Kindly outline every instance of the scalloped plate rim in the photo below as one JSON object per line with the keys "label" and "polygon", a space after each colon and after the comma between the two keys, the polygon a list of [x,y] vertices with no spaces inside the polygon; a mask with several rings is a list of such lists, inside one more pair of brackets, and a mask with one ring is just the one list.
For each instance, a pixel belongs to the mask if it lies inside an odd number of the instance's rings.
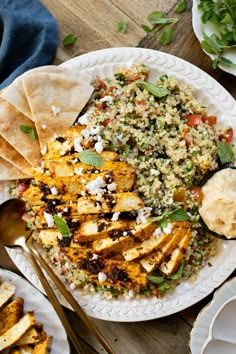
{"label": "scalloped plate rim", "polygon": [[[236,266],[236,242],[231,248],[227,242],[218,241],[219,248],[220,252],[218,256],[213,258],[213,267],[209,267],[205,266],[200,272],[196,281],[189,280],[177,287],[173,294],[165,296],[163,299],[156,299],[154,296],[147,299],[135,299],[105,300],[98,294],[93,294],[85,295],[78,291],[73,293],[76,298],[89,316],[109,321],[126,322],[135,322],[149,320],[159,318],[173,314],[182,310],[194,304],[202,299],[210,293],[216,288],[232,273]],[[135,61],[143,62],[150,67],[150,78],[155,74],[164,72],[175,76],[181,82],[191,85],[199,98],[208,102],[212,111],[213,107],[223,122],[227,118],[229,123],[234,122],[232,111],[236,111],[236,103],[233,97],[216,81],[209,75],[200,69],[182,59],[169,54],[149,49],[135,48],[126,48],[117,48],[103,49],[95,52],[87,53],[72,59],[62,64],[64,66],[79,70],[91,76],[102,73],[106,76],[108,72],[113,74],[115,66],[122,65],[132,65]],[[24,275],[33,282],[36,287],[42,289],[36,276],[25,260],[20,250],[7,249],[9,255]],[[55,288],[58,297],[62,304],[69,307],[69,306]],[[228,256],[224,257],[226,251]]]}

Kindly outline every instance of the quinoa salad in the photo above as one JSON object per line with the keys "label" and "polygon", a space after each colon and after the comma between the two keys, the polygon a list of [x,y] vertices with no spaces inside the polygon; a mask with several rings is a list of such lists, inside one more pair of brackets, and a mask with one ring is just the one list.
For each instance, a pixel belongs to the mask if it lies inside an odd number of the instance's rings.
{"label": "quinoa salad", "polygon": [[[232,148],[233,131],[231,127],[217,128],[217,120],[195,96],[191,87],[182,85],[173,77],[169,77],[167,73],[156,79],[156,83],[151,85],[148,81],[149,68],[140,62],[130,68],[118,68],[113,77],[105,78],[97,77],[93,83],[94,89],[93,94],[72,128],[68,131],[54,137],[48,144],[41,167],[36,169],[30,182],[24,182],[28,187],[19,196],[27,201],[29,218],[28,226],[34,228],[36,240],[44,246],[46,257],[72,289],[79,288],[85,292],[101,292],[106,298],[152,296],[161,297],[175,289],[182,281],[196,276],[201,268],[211,266],[211,259],[216,253],[216,239],[207,233],[199,221],[198,209],[203,197],[201,188],[202,182],[211,172],[232,161]],[[58,160],[63,169],[71,169],[66,175],[57,175],[55,156],[50,157],[50,148],[55,154],[55,149],[60,149]],[[93,167],[87,168],[80,157],[87,151],[92,152],[97,159]],[[67,194],[66,183],[77,187],[76,196],[77,209],[73,215],[74,206],[71,194]],[[57,225],[60,232],[62,221],[67,228],[68,234],[64,237],[54,230]],[[231,160],[224,160],[222,151],[230,151]],[[95,197],[94,209],[88,209],[88,201]],[[19,195],[19,185],[13,188],[13,193]],[[34,201],[36,197],[45,204],[36,205]],[[124,200],[128,200],[133,207],[128,206],[124,207]],[[107,204],[103,208],[103,197]]]}

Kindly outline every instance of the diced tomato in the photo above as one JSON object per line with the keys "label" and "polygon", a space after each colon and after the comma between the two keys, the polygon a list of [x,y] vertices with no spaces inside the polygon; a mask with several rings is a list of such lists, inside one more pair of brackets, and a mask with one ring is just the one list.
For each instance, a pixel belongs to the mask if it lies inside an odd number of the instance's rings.
{"label": "diced tomato", "polygon": [[232,128],[228,128],[225,133],[221,135],[221,138],[225,140],[227,142],[231,142],[233,139],[234,133]]}
{"label": "diced tomato", "polygon": [[142,74],[140,73],[136,73],[132,75],[131,75],[126,78],[126,82],[129,83],[133,82],[142,78]]}
{"label": "diced tomato", "polygon": [[19,183],[19,184],[17,189],[19,193],[24,193],[29,187],[30,186],[26,183],[22,181]]}
{"label": "diced tomato", "polygon": [[189,126],[197,126],[201,124],[202,124],[202,116],[200,115],[190,114],[183,117],[186,119],[187,119],[186,124]]}
{"label": "diced tomato", "polygon": [[200,203],[203,199],[203,194],[202,189],[198,186],[195,186],[191,187],[188,189],[195,200],[196,200]]}
{"label": "diced tomato", "polygon": [[110,89],[105,91],[101,94],[101,98],[107,96],[113,96],[114,94],[115,93],[113,91],[118,88],[116,86],[112,86],[109,88]]}
{"label": "diced tomato", "polygon": [[102,79],[98,77],[97,77],[94,84],[96,88],[99,88],[106,89],[107,86],[106,85]]}
{"label": "diced tomato", "polygon": [[217,121],[216,116],[204,116],[206,117],[202,117],[202,121],[205,123],[207,123],[211,125],[215,125]]}
{"label": "diced tomato", "polygon": [[103,109],[104,111],[105,107],[103,103],[95,103],[94,106],[98,108],[98,109],[102,111]]}
{"label": "diced tomato", "polygon": [[109,118],[108,119],[102,122],[101,124],[104,126],[106,126],[112,122],[112,120],[113,119]]}
{"label": "diced tomato", "polygon": [[186,194],[186,189],[180,188],[182,189],[180,189],[176,192],[174,194],[173,198],[175,201],[182,202],[185,200]]}
{"label": "diced tomato", "polygon": [[146,101],[144,100],[136,100],[133,102],[137,105],[146,105]]}

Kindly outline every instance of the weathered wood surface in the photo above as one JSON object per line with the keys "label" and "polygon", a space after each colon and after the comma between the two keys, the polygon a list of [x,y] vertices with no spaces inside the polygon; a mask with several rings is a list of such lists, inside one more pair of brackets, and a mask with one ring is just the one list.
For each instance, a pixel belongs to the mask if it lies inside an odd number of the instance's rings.
{"label": "weathered wood surface", "polygon": [[[191,62],[205,71],[215,78],[236,98],[236,78],[229,74],[225,73],[219,69],[213,70],[208,56],[204,54],[192,30],[191,0],[188,1],[188,10],[184,13],[178,15],[174,14],[177,0],[125,0],[90,0],[86,1],[78,0],[41,0],[55,16],[59,25],[60,43],[54,64],[59,64],[64,61],[81,54],[92,51],[109,47],[135,46],[163,51],[177,56]],[[192,326],[199,312],[212,298],[212,294],[205,299],[193,306],[176,314],[158,320],[134,323],[124,323],[108,322],[94,319],[95,323],[107,339],[117,354],[142,354],[185,354],[189,353],[188,342]],[[173,43],[167,46],[161,46],[157,37],[152,34],[147,35],[139,25],[146,22],[147,14],[156,10],[169,11],[170,15],[177,16],[179,20],[175,27],[175,35]],[[69,318],[73,324],[75,331],[83,338],[85,353],[101,353],[105,352],[72,311],[66,310]],[[19,272],[8,256],[4,249],[0,246],[0,267]],[[70,33],[74,33],[79,36],[74,45],[67,48],[63,46],[63,38]],[[123,34],[116,32],[115,25],[118,21],[128,19],[128,26],[127,33]]]}

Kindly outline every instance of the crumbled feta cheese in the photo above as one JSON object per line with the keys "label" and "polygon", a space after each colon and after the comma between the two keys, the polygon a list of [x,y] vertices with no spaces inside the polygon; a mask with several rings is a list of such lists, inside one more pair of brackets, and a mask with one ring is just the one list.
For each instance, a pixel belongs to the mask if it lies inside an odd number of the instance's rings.
{"label": "crumbled feta cheese", "polygon": [[115,212],[112,217],[111,220],[114,221],[118,221],[120,214],[120,212]]}
{"label": "crumbled feta cheese", "polygon": [[86,114],[82,115],[84,116],[79,117],[78,122],[80,123],[78,124],[84,125],[88,125],[88,115]]}
{"label": "crumbled feta cheese", "polygon": [[162,234],[162,232],[161,228],[156,228],[154,232],[153,233],[154,236],[158,236]]}
{"label": "crumbled feta cheese", "polygon": [[59,107],[52,105],[51,108],[54,116],[60,115],[59,114],[61,110]]}
{"label": "crumbled feta cheese", "polygon": [[158,170],[154,169],[150,169],[150,171],[151,175],[158,176],[160,173]]}
{"label": "crumbled feta cheese", "polygon": [[172,226],[169,222],[167,225],[167,226],[162,229],[165,234],[170,234],[172,230]]}
{"label": "crumbled feta cheese", "polygon": [[67,140],[63,142],[61,147],[60,154],[62,156],[64,155],[71,150],[71,142]]}
{"label": "crumbled feta cheese", "polygon": [[42,124],[42,128],[45,129],[47,129],[47,125],[46,124]]}
{"label": "crumbled feta cheese", "polygon": [[53,217],[52,215],[44,211],[44,217],[47,223],[48,227],[52,227],[54,226],[54,222]]}
{"label": "crumbled feta cheese", "polygon": [[81,145],[81,139],[82,141],[81,137],[76,137],[74,140],[74,147],[75,151],[79,152],[83,151],[83,147]]}
{"label": "crumbled feta cheese", "polygon": [[103,282],[106,281],[107,277],[105,273],[101,272],[99,272],[98,275],[98,280],[99,282]]}
{"label": "crumbled feta cheese", "polygon": [[79,169],[77,166],[75,169],[74,167],[74,172],[76,175],[80,175],[81,177],[83,174],[83,167],[79,167]]}
{"label": "crumbled feta cheese", "polygon": [[142,208],[137,211],[138,213],[136,220],[137,223],[146,223],[148,222],[147,219],[150,215],[152,208],[150,207],[146,207]]}
{"label": "crumbled feta cheese", "polygon": [[42,155],[45,155],[47,152],[47,146],[46,145],[44,146],[43,147],[41,150]]}
{"label": "crumbled feta cheese", "polygon": [[101,153],[103,150],[103,146],[101,142],[97,142],[94,147],[97,153]]}
{"label": "crumbled feta cheese", "polygon": [[90,135],[95,135],[99,133],[100,131],[100,127],[98,126],[94,128],[91,128],[90,131]]}
{"label": "crumbled feta cheese", "polygon": [[50,190],[52,194],[53,195],[57,195],[58,193],[58,191],[56,187],[55,186],[50,189]]}
{"label": "crumbled feta cheese", "polygon": [[68,207],[66,207],[62,210],[65,212],[68,212],[69,208],[68,210]]}
{"label": "crumbled feta cheese", "polygon": [[127,236],[128,232],[127,234],[127,231],[124,231],[123,234],[123,236]]}
{"label": "crumbled feta cheese", "polygon": [[96,260],[100,257],[96,254],[93,254],[92,257],[93,260]]}
{"label": "crumbled feta cheese", "polygon": [[113,182],[107,185],[107,189],[110,191],[115,191],[116,189],[116,184],[117,183]]}
{"label": "crumbled feta cheese", "polygon": [[113,97],[111,96],[105,96],[99,100],[101,101],[99,102],[107,102],[111,103],[113,101]]}
{"label": "crumbled feta cheese", "polygon": [[104,191],[100,188],[104,188],[106,185],[106,184],[102,177],[98,176],[95,180],[93,180],[86,185],[85,187],[90,194],[96,194],[101,193]]}
{"label": "crumbled feta cheese", "polygon": [[123,141],[123,137],[124,137],[123,133],[119,133],[121,134],[117,135],[117,140],[121,141],[122,143]]}
{"label": "crumbled feta cheese", "polygon": [[88,129],[84,129],[81,131],[81,135],[85,138],[88,139],[90,135],[90,131]]}

